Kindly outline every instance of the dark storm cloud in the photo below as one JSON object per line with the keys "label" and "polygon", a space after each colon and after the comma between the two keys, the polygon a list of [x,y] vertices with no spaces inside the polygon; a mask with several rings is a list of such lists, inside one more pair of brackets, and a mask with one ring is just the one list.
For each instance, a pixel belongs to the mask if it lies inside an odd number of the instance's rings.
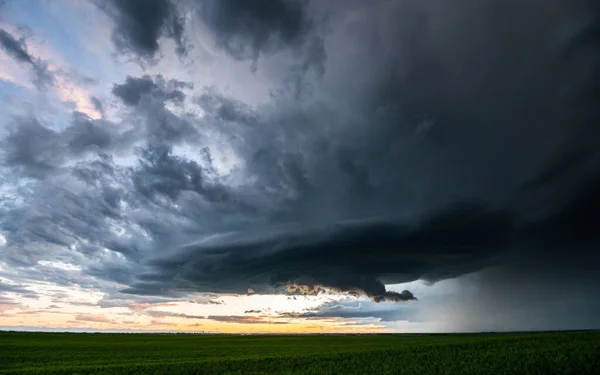
{"label": "dark storm cloud", "polygon": [[186,246],[178,252],[151,262],[156,269],[155,279],[175,289],[184,285],[197,290],[243,293],[250,288],[258,292],[281,291],[285,289],[290,293],[315,294],[326,288],[359,295],[364,293],[375,301],[404,301],[416,299],[408,290],[401,293],[386,291],[384,284],[412,281],[418,278],[434,281],[477,270],[486,265],[491,257],[507,242],[512,234],[512,219],[504,213],[490,211],[477,206],[465,205],[434,215],[417,225],[408,225],[392,220],[383,220],[341,223],[313,228],[283,227],[272,233],[254,235],[250,233],[236,233],[208,238],[204,241]]}
{"label": "dark storm cloud", "polygon": [[158,39],[162,36],[172,38],[177,44],[177,52],[184,55],[186,51],[183,32],[184,20],[179,16],[175,3],[170,0],[111,0],[107,2],[93,1],[114,20],[115,24],[112,37],[116,47],[122,53],[131,53],[145,60],[153,60],[159,49]]}
{"label": "dark storm cloud", "polygon": [[[315,24],[308,14],[308,2],[303,0],[251,1],[235,1],[194,0],[179,2],[168,0],[133,1],[117,0],[103,2],[93,1],[114,20],[113,40],[120,53],[131,53],[147,61],[153,61],[159,49],[159,37],[171,38],[177,45],[176,52],[181,56],[186,55],[191,45],[188,40],[185,17],[187,11],[197,14],[213,33],[217,44],[235,58],[240,60],[249,59],[254,61],[252,69],[256,69],[256,62],[261,54],[270,54],[287,47],[300,47],[305,44],[311,49],[314,44],[306,43]],[[318,70],[323,70],[324,53],[315,54],[313,49],[306,54],[305,63],[314,64]]]}
{"label": "dark storm cloud", "polygon": [[33,83],[39,88],[43,88],[53,83],[54,79],[53,75],[48,71],[46,63],[41,60],[34,57],[28,53],[25,41],[24,39],[17,40],[14,36],[3,29],[0,29],[0,47],[16,60],[19,62],[29,64],[34,72],[34,76]]}
{"label": "dark storm cloud", "polygon": [[68,139],[67,146],[71,152],[77,154],[87,151],[85,150],[96,149],[101,150],[109,148],[113,142],[113,135],[109,129],[108,131],[106,127],[110,128],[106,123],[96,122],[88,118],[87,116],[75,114],[72,125],[65,130]]}
{"label": "dark storm cloud", "polygon": [[137,170],[133,176],[134,185],[139,193],[149,198],[156,194],[160,194],[168,197],[172,200],[176,200],[181,193],[186,191],[193,192],[206,199],[213,201],[222,201],[228,199],[229,194],[226,187],[217,185],[209,181],[205,178],[206,170],[196,162],[178,157],[173,155],[168,148],[160,147],[155,147],[144,150],[141,157],[141,167]]}
{"label": "dark storm cloud", "polygon": [[576,150],[571,155],[560,155],[559,159],[550,164],[546,169],[541,171],[533,180],[527,182],[522,186],[526,189],[534,189],[543,186],[552,182],[553,180],[565,177],[573,170],[582,165],[586,160],[592,156],[588,150]]}
{"label": "dark storm cloud", "polygon": [[[328,78],[340,81],[326,88],[355,107],[351,109],[378,126],[348,123],[343,141],[331,138],[322,141],[306,113],[298,117],[305,131],[295,133],[292,109],[284,120],[272,118],[288,126],[279,136],[287,153],[279,153],[275,142],[248,152],[249,168],[265,186],[288,195],[282,209],[273,215],[274,220],[301,222],[290,226],[264,226],[211,237],[182,247],[149,262],[157,285],[198,290],[243,293],[250,288],[260,293],[275,292],[287,287],[289,293],[315,293],[324,288],[367,295],[374,300],[411,300],[413,295],[386,292],[384,285],[421,279],[433,282],[504,264],[531,264],[548,253],[553,261],[540,261],[528,271],[533,279],[546,272],[559,278],[581,273],[594,280],[593,271],[585,265],[596,258],[591,250],[597,238],[591,230],[599,214],[592,199],[596,184],[586,182],[599,172],[595,147],[597,109],[588,102],[576,102],[580,90],[567,91],[578,86],[584,91],[588,83],[578,67],[598,64],[582,55],[575,66],[562,52],[558,39],[577,21],[578,10],[565,2],[556,2],[553,9],[539,12],[535,3],[484,1],[476,5],[464,2],[451,6],[435,0],[416,5],[379,3],[368,12],[363,6],[352,27],[367,34],[352,42],[348,52],[362,54]],[[243,123],[248,117],[208,96],[199,101],[213,116]],[[263,112],[257,122],[268,135],[270,117]],[[349,217],[363,217],[375,214],[380,220],[343,221]],[[327,54],[339,58],[349,57],[334,49]],[[295,153],[288,150],[305,147],[311,151]],[[247,138],[246,147],[252,147],[253,138]],[[577,257],[569,253],[569,248],[576,249]],[[453,204],[465,200],[478,203]],[[532,21],[524,15],[537,14]],[[408,22],[397,24],[398,16]],[[582,45],[575,37],[570,43]],[[567,265],[561,271],[555,264]]]}
{"label": "dark storm cloud", "polygon": [[263,0],[256,1],[214,0],[198,1],[201,19],[205,22],[215,34],[216,43],[237,59],[250,59],[256,61],[260,54],[271,53],[288,46],[302,44],[306,35],[310,32],[312,23],[307,14],[307,6],[308,2],[300,0],[277,0],[273,1]]}
{"label": "dark storm cloud", "polygon": [[566,247],[576,247],[587,251],[580,251],[577,255],[585,261],[588,256],[595,260],[600,258],[594,248],[600,245],[600,237],[595,229],[600,217],[600,173],[592,178],[586,181],[574,191],[574,196],[565,206],[561,207],[552,215],[547,219],[537,224],[535,235],[539,237],[541,241],[545,241],[549,245],[558,245]]}
{"label": "dark storm cloud", "polygon": [[403,290],[402,292],[387,291],[382,295],[378,296],[373,300],[376,302],[380,302],[384,301],[391,302],[397,302],[412,301],[417,300],[413,293],[407,290]]}

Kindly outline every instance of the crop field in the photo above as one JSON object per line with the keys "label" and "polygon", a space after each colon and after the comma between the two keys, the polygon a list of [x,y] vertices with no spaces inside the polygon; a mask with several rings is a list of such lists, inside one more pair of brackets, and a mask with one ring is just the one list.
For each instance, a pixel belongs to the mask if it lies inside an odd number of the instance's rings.
{"label": "crop field", "polygon": [[600,374],[600,331],[551,333],[391,335],[336,335],[258,336],[210,335],[39,333],[0,332],[0,374],[321,374]]}

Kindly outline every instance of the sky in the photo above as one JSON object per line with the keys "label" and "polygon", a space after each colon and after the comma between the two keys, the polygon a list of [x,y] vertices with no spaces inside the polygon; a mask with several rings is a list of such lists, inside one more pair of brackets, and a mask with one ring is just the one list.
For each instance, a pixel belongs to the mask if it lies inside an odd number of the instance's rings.
{"label": "sky", "polygon": [[0,0],[0,329],[90,331],[291,332],[453,332],[584,329],[600,329],[600,121],[600,3],[592,0],[327,0]]}

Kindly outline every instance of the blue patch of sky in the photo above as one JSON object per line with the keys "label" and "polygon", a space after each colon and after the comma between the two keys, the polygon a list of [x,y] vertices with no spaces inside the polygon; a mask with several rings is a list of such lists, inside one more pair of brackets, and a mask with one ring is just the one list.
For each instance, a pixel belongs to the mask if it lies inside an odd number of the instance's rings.
{"label": "blue patch of sky", "polygon": [[12,120],[13,116],[22,112],[21,106],[15,106],[14,103],[22,103],[28,101],[31,97],[31,89],[17,84],[0,79],[0,106],[3,110],[0,110],[0,130],[5,128],[8,123]]}
{"label": "blue patch of sky", "polygon": [[20,0],[12,3],[6,18],[13,24],[27,26],[32,30],[36,39],[49,45],[50,49],[61,55],[64,60],[79,73],[95,78],[102,77],[103,72],[96,56],[89,54],[82,41],[86,39],[79,36],[91,32],[92,28],[84,24],[86,20],[82,19],[82,15],[64,5],[69,2],[65,0],[50,1],[28,0]]}

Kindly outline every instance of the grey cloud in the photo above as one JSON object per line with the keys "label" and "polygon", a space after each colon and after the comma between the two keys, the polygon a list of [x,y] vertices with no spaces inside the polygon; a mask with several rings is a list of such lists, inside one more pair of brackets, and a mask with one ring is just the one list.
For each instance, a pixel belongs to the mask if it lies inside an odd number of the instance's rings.
{"label": "grey cloud", "polygon": [[180,90],[185,89],[193,89],[193,84],[188,82],[184,82],[172,79],[166,81],[162,75],[158,75],[153,78],[147,74],[139,78],[127,76],[125,83],[113,85],[112,93],[123,101],[127,106],[134,106],[139,104],[142,98],[146,95],[150,95],[162,102],[169,101],[178,102],[182,102],[186,95]]}
{"label": "grey cloud", "polygon": [[35,118],[19,118],[15,119],[12,130],[4,140],[0,141],[4,149],[1,154],[3,164],[19,169],[26,175],[37,177],[42,177],[60,167],[67,161],[76,156],[89,152],[96,152],[110,148],[113,144],[116,130],[111,123],[90,119],[81,113],[74,113],[70,126],[59,132],[47,127]]}
{"label": "grey cloud", "polygon": [[253,108],[241,102],[225,96],[213,90],[207,90],[206,92],[194,98],[194,102],[200,106],[206,113],[215,119],[231,122],[252,125],[256,125],[258,121],[258,115]]}
{"label": "grey cloud", "polygon": [[24,121],[20,122],[14,131],[9,134],[7,138],[3,140],[4,147],[3,156],[3,161],[7,164],[25,168],[26,172],[35,175],[41,175],[53,168],[62,160],[62,152],[58,133],[43,126],[36,119],[27,119]]}
{"label": "grey cloud", "polygon": [[534,189],[551,183],[556,179],[564,178],[575,169],[576,169],[586,162],[592,155],[588,150],[576,150],[572,153],[567,155],[560,155],[558,159],[552,162],[546,169],[541,171],[533,180],[528,181],[523,184],[523,188],[528,189]]}
{"label": "grey cloud", "polygon": [[93,96],[89,98],[90,99],[95,108],[100,114],[103,119],[105,116],[105,111],[103,103],[97,98]]}
{"label": "grey cloud", "polygon": [[221,297],[220,296],[216,294],[205,294],[205,295],[198,297],[194,297],[194,299],[188,301],[192,303],[202,304],[221,305],[225,303],[217,298]]}
{"label": "grey cloud", "polygon": [[116,47],[121,53],[131,53],[146,61],[152,61],[159,49],[158,39],[162,36],[172,38],[177,44],[177,52],[185,55],[186,49],[183,32],[183,19],[179,16],[176,5],[172,0],[112,0],[107,2],[95,1],[97,6],[113,18],[115,24],[112,37]]}
{"label": "grey cloud", "polygon": [[165,107],[166,102],[182,105],[185,98],[184,89],[193,89],[193,84],[172,79],[166,80],[160,75],[152,77],[147,75],[137,78],[128,76],[124,84],[115,84],[111,92],[123,101],[126,106],[131,107],[131,114],[134,119],[142,119],[144,134],[134,131],[133,137],[145,137],[149,142],[167,145],[181,142],[185,139],[193,140],[193,138],[198,137],[198,130],[193,122],[194,119],[186,116],[177,116]]}
{"label": "grey cloud", "polygon": [[196,13],[212,34],[216,44],[230,56],[237,60],[251,60],[251,71],[256,72],[258,68],[258,60],[263,58],[265,69],[274,68],[281,71],[285,77],[281,89],[292,93],[297,98],[309,96],[312,92],[312,81],[318,82],[324,76],[327,57],[324,45],[324,37],[327,33],[327,21],[328,15],[317,2],[298,0],[288,0],[241,2],[233,0],[220,1],[214,0],[195,0],[191,2],[192,13]]}
{"label": "grey cloud", "polygon": [[134,185],[139,192],[146,197],[151,198],[156,194],[160,194],[168,197],[172,200],[176,200],[180,194],[187,191],[195,193],[202,197],[211,201],[222,201],[228,199],[229,194],[225,186],[216,185],[204,177],[207,171],[196,162],[177,157],[172,154],[169,148],[159,147],[155,147],[144,150],[140,160],[141,167],[134,173],[133,177]]}
{"label": "grey cloud", "polygon": [[8,284],[1,281],[0,282],[0,292],[16,293],[17,294],[35,295],[35,293],[27,288],[20,285]]}
{"label": "grey cloud", "polygon": [[42,89],[52,85],[55,80],[53,73],[48,70],[48,64],[39,60],[33,65],[34,77],[33,82],[37,87]]}
{"label": "grey cloud", "polygon": [[566,56],[573,58],[582,53],[594,53],[598,44],[600,41],[600,18],[598,14],[599,12],[597,5],[590,5],[588,14],[583,19],[580,24],[573,28],[576,30],[569,36],[568,41],[565,45],[564,52]]}
{"label": "grey cloud", "polygon": [[184,247],[178,252],[153,260],[150,264],[155,267],[156,277],[173,289],[186,285],[197,290],[243,293],[250,288],[260,292],[276,292],[287,286],[293,292],[312,294],[320,292],[322,287],[357,294],[365,294],[378,302],[411,300],[415,297],[408,291],[400,293],[386,291],[383,283],[405,282],[420,278],[432,281],[455,276],[482,268],[512,235],[511,217],[502,212],[492,212],[476,206],[466,205],[436,214],[415,227],[388,220],[348,222],[312,228],[284,227],[268,234],[237,233],[218,236]]}
{"label": "grey cloud", "polygon": [[150,93],[156,86],[150,76],[145,76],[141,78],[136,78],[127,76],[125,84],[115,84],[112,90],[112,93],[121,99],[127,105],[133,106],[139,103],[143,95]]}
{"label": "grey cloud", "polygon": [[9,54],[13,56],[17,61],[24,62],[31,64],[34,64],[33,58],[29,54],[26,49],[26,46],[24,40],[18,40],[8,32],[0,28],[0,44],[5,51]]}
{"label": "grey cloud", "polygon": [[0,47],[19,62],[25,63],[30,65],[34,73],[33,83],[39,88],[44,88],[53,83],[54,79],[53,75],[48,71],[47,64],[43,61],[34,57],[28,53],[24,39],[18,40],[12,35],[3,29],[0,29]]}
{"label": "grey cloud", "polygon": [[[161,284],[203,290],[246,292],[249,288],[261,292],[275,291],[280,285],[297,284],[310,293],[323,287],[369,295],[376,300],[386,299],[384,284],[423,279],[433,281],[454,277],[515,258],[536,259],[556,237],[568,236],[561,247],[555,240],[551,252],[555,261],[568,257],[566,243],[577,239],[596,240],[586,224],[576,225],[572,218],[585,217],[594,224],[596,212],[592,205],[588,213],[571,213],[572,197],[583,193],[574,190],[597,172],[592,140],[596,132],[591,125],[598,112],[591,107],[580,108],[556,94],[582,77],[554,44],[541,43],[558,29],[571,21],[543,12],[532,24],[514,18],[533,10],[533,5],[511,2],[500,5],[487,2],[471,7],[465,2],[451,7],[435,0],[418,5],[378,4],[379,8],[359,15],[355,27],[380,36],[380,40],[360,39],[350,47],[358,53],[372,48],[373,54],[360,61],[352,60],[338,72],[340,82],[325,88],[352,106],[351,110],[367,120],[354,120],[320,144],[318,127],[311,127],[311,119],[303,112],[302,131],[295,129],[291,111],[286,112],[287,128],[269,139],[269,113],[263,112],[258,121],[264,138],[275,141],[261,148],[259,141],[246,137],[251,170],[268,189],[287,197],[274,218],[302,223],[288,229],[261,226],[192,243],[150,262]],[[483,202],[484,209],[460,207],[441,214],[436,211],[461,197]],[[546,167],[572,151],[576,144],[584,146],[583,154],[592,153],[561,166]],[[346,224],[343,218],[374,215],[388,218],[377,223]],[[581,271],[593,254],[578,246],[582,258],[570,263],[570,273]],[[434,124],[421,139],[413,137],[425,114]],[[536,181],[534,185],[545,186],[543,193],[522,193],[522,181]],[[202,102],[220,118],[218,100],[213,108],[205,97]],[[515,28],[528,35],[525,45],[519,44]],[[508,64],[499,54],[522,56]],[[528,59],[530,48],[542,48],[536,58]],[[558,176],[564,174],[574,183],[568,188]],[[572,114],[577,119],[571,128],[563,125]],[[486,25],[498,14],[497,29]],[[544,67],[533,76],[526,75],[539,64]],[[529,101],[525,103],[518,91],[525,88]],[[245,123],[244,116],[232,115],[227,118]],[[494,60],[479,50],[493,49]],[[398,26],[398,15],[412,20]],[[566,103],[549,108],[545,103]],[[448,45],[462,54],[450,53]],[[546,26],[533,32],[538,23]],[[554,269],[549,261],[543,266]],[[356,93],[351,84],[362,90]]]}
{"label": "grey cloud", "polygon": [[315,308],[304,312],[284,313],[277,314],[283,318],[308,319],[374,319],[383,322],[392,322],[402,320],[408,320],[413,321],[419,318],[415,310],[419,306],[411,305],[404,305],[400,307],[395,304],[370,305],[368,301],[352,300],[338,301],[327,302]]}
{"label": "grey cloud", "polygon": [[294,0],[256,1],[251,2],[230,0],[220,1],[214,0],[199,1],[199,11],[201,19],[206,23],[215,34],[216,43],[223,48],[235,58],[257,60],[260,54],[271,53],[285,47],[302,44],[304,39],[311,30],[312,22],[307,13],[307,2]]}
{"label": "grey cloud", "polygon": [[389,302],[394,302],[413,301],[418,299],[411,292],[407,290],[403,290],[402,292],[387,291],[382,295],[378,296],[374,301],[376,302],[380,302],[384,301]]}

